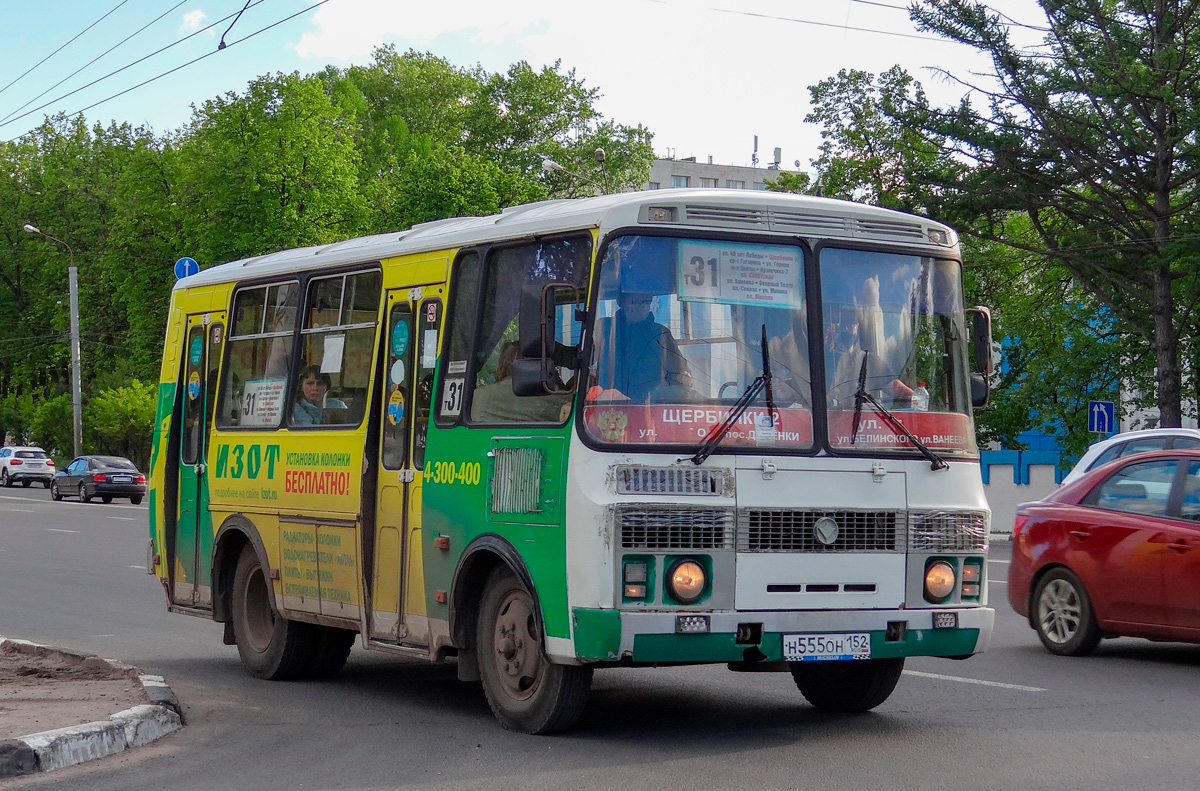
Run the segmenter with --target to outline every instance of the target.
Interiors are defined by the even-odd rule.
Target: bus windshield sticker
[[[273,426],[278,425],[281,413],[286,379],[273,379],[246,381],[243,393],[242,414],[239,426]]]
[[[406,370],[403,360],[397,359],[393,364],[390,371],[390,384],[403,384],[405,379]]]
[[[426,329],[423,334],[422,343],[421,368],[434,368],[436,361],[437,329]],[[431,303],[430,307],[434,307]]]
[[[678,271],[678,291],[680,300],[799,309],[802,305],[802,257],[799,248],[777,245],[753,245],[728,242],[680,241],[679,246]]]
[[[457,417],[461,412],[463,401],[463,394],[465,382],[465,378],[457,377],[446,380],[440,411],[441,415],[448,417]]]
[[[462,374],[466,372],[466,367],[467,363],[464,359],[459,361],[451,361],[448,365],[448,374]]]
[[[337,373],[341,371],[345,338],[344,334],[325,335],[323,347],[323,354],[320,371],[324,373]]]

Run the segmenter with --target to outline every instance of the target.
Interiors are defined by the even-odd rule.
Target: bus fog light
[[[954,590],[955,584],[955,572],[953,568],[947,561],[940,560],[932,563],[926,569],[924,584],[924,595],[927,600],[934,603],[939,603],[946,600]]]
[[[628,599],[644,599],[646,596],[646,584],[626,584],[624,587],[624,597]]]
[[[678,602],[684,604],[692,604],[701,598],[706,586],[706,578],[704,569],[700,563],[691,559],[681,559],[672,564],[668,572],[666,582],[668,593]]]
[[[980,594],[980,587],[979,583],[964,583],[962,586],[962,597],[969,597],[978,598]]]
[[[676,618],[676,633],[681,634],[703,634],[710,632],[710,620],[708,615],[678,615]]]

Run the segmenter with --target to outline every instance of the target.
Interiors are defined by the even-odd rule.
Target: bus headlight
[[[955,586],[955,571],[948,561],[940,560],[932,563],[926,569],[924,584],[924,595],[927,600],[934,603],[939,603],[945,601],[953,591]]]
[[[703,566],[696,560],[684,558],[676,561],[672,564],[667,573],[666,582],[667,591],[673,599],[682,604],[691,604],[699,600],[706,587],[706,576]]]

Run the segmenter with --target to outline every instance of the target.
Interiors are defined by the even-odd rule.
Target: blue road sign
[[[198,263],[193,259],[189,257],[182,257],[175,263],[174,272],[177,279],[182,279],[189,276],[197,274],[199,271]]]
[[[1095,433],[1114,433],[1117,429],[1115,418],[1115,403],[1106,401],[1089,401],[1088,410],[1088,431]]]

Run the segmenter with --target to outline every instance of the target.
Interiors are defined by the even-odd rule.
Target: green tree
[[[73,457],[73,412],[72,399],[70,393],[62,393],[57,396],[43,399],[37,406],[34,412],[30,427],[30,437],[35,444],[45,449],[48,454],[61,461]]]
[[[981,3],[964,0],[927,0],[914,7],[913,18],[924,28],[974,48],[990,58],[995,85],[978,86],[987,100],[978,107],[969,97],[953,108],[938,110],[917,99],[897,115],[930,138],[945,138],[944,146],[971,166],[952,178],[932,180],[931,210],[970,226],[980,237],[1028,251],[1063,269],[1152,351],[1157,405],[1162,426],[1179,426],[1182,418],[1181,338],[1194,322],[1193,308],[1200,300],[1195,239],[1200,166],[1195,130],[1200,127],[1200,74],[1193,54],[1200,45],[1200,5],[1192,0],[1105,0],[1041,0],[1047,31],[1043,46],[1026,50],[1013,41],[1008,21]],[[1003,232],[1013,212],[1026,217],[1033,237],[1009,238]]]
[[[151,384],[144,384],[136,378],[126,386],[103,390],[89,402],[85,424],[91,433],[93,450],[98,453],[122,456],[131,460],[141,470],[148,470],[156,404],[156,388]]]
[[[333,242],[359,230],[364,201],[358,187],[359,155],[354,143],[358,127],[354,117],[345,115],[329,94],[324,79],[293,74],[256,78],[242,95],[231,92],[195,108],[192,122],[186,130],[184,206],[185,234],[192,240],[198,259],[209,264],[289,247]]]

